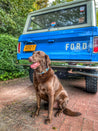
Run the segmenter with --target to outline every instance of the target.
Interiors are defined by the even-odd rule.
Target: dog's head
[[[31,66],[32,69],[36,69],[41,66],[43,68],[48,68],[49,67],[51,62],[48,55],[47,55],[42,51],[35,51],[31,57],[29,57],[29,62],[33,62],[33,64]]]

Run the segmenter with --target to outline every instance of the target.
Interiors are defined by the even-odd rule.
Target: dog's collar
[[[45,71],[44,71],[40,73],[36,73],[38,74],[42,74],[46,73],[49,69],[50,68],[46,68]]]

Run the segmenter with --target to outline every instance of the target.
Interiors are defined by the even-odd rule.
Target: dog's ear
[[[49,65],[50,67],[51,61],[48,55],[45,55],[46,66],[48,67]]]

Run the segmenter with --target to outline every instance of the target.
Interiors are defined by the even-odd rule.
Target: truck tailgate
[[[20,36],[19,41],[22,45],[21,46],[21,53],[19,54],[17,54],[19,59],[26,59],[34,53],[32,52],[27,51],[23,51],[25,45],[30,44],[35,44],[37,45],[35,50],[41,50],[45,52],[45,53],[49,55],[50,59],[57,60],[86,60],[90,61],[92,56],[93,42],[93,37],[92,35],[93,27],[85,27],[87,28],[70,29],[69,30],[53,31],[29,34],[24,35],[26,34]]]

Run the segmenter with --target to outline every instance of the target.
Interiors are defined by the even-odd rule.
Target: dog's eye
[[[37,53],[40,55],[40,52]]]

